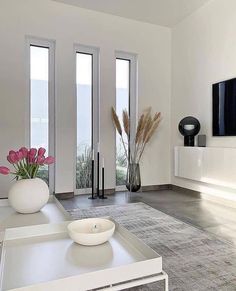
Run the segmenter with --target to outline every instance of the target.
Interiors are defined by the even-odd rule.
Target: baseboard
[[[197,191],[190,189],[174,185],[171,185],[171,190],[178,192],[179,192],[193,196],[195,196],[200,197],[201,195],[201,193]]]
[[[108,189],[104,189],[104,195],[110,195],[115,194],[115,188],[112,188]],[[100,188],[99,193],[99,195],[102,195],[102,191]]]
[[[140,192],[154,191],[167,190],[171,190],[172,185],[170,184],[163,184],[159,185],[146,185],[141,187],[141,191]],[[55,196],[58,200],[64,200],[73,198],[74,196],[81,195],[85,195],[85,194],[76,194],[73,192],[67,192],[63,193],[56,193]],[[105,195],[111,195],[115,193],[116,192],[124,192],[129,190],[120,191],[116,191],[115,188],[108,188],[110,189],[105,189],[104,192]],[[102,192],[100,189],[100,194],[101,196]]]
[[[90,195],[91,193],[87,194],[89,193],[80,194],[76,194],[73,192],[66,192],[64,193],[56,193],[55,196],[58,200],[64,200],[73,198],[74,196],[81,195]],[[115,188],[111,188],[107,189],[104,189],[104,195],[110,195],[115,193]],[[102,195],[102,190],[101,191],[100,189],[99,194]]]
[[[115,188],[111,188],[109,189],[105,189],[104,192],[105,195],[111,195],[115,193]],[[102,192],[102,191],[100,190],[99,192],[101,196]]]
[[[171,190],[172,185],[170,184],[162,184],[160,185],[147,185],[141,186],[141,189],[137,192],[141,192],[156,191],[167,190]],[[124,190],[116,190],[116,192],[128,192],[128,190],[126,189]]]
[[[74,197],[74,192],[66,192],[62,193],[55,193],[55,197],[59,200],[63,200],[70,199]]]
[[[143,192],[152,191],[169,190],[171,190],[172,189],[172,185],[170,184],[162,184],[160,185],[146,185],[141,187],[141,191]]]

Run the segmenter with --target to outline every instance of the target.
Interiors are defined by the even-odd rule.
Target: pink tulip
[[[8,155],[7,158],[8,162],[12,164],[14,164],[14,163],[10,155]]]
[[[23,148],[20,148],[19,152],[21,152],[23,156],[23,158],[26,158],[28,153],[28,149],[25,147],[21,147]]]
[[[0,168],[0,174],[7,175],[10,173],[10,169],[6,167],[2,166]]]
[[[15,155],[16,155],[18,161],[21,161],[23,158],[23,153],[19,151],[17,151]]]
[[[29,155],[29,154],[28,152],[27,160],[29,164],[33,164],[35,160],[35,158]]]
[[[41,165],[43,165],[45,160],[45,157],[43,156],[38,156],[36,162],[36,164]]]
[[[29,152],[29,155],[34,158],[35,157],[37,153],[37,149],[35,148],[31,148]]]
[[[11,153],[10,151],[8,157],[7,155],[7,160],[12,164],[14,164],[18,162],[19,160],[19,158],[16,152],[11,151]]]
[[[46,149],[41,147],[38,149],[38,156],[40,156],[40,157],[44,156],[44,155],[46,151]]]
[[[32,148],[28,151],[27,158],[29,164],[33,164],[35,161],[35,157],[37,153],[37,149],[33,148]]]
[[[54,157],[50,156],[49,156],[45,159],[44,164],[49,165],[54,163],[55,161]]]
[[[11,164],[14,164],[18,162],[20,158],[20,155],[19,157],[18,152],[11,150],[9,152],[9,156],[8,154],[7,159]]]

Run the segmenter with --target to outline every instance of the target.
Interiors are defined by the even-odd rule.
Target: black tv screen
[[[213,136],[236,136],[236,78],[228,80],[214,84],[213,85],[212,91],[213,97]]]

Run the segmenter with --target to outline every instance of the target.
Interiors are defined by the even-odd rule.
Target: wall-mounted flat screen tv
[[[213,84],[212,92],[213,96],[213,136],[236,136],[236,78],[232,79]]]

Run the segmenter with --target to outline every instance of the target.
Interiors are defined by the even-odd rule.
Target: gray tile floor
[[[66,200],[60,200],[61,203],[66,210],[78,208],[84,209],[85,208],[102,206],[107,205],[113,205],[138,202],[143,202],[154,208],[172,216],[180,220],[202,229],[206,230],[217,235],[225,238],[232,242],[236,245],[236,209],[225,206],[218,203],[203,199],[197,195],[192,195],[171,190],[161,190],[163,191],[142,192],[138,193],[118,192],[113,195],[109,195],[108,199],[104,200],[97,199],[95,200],[89,200],[87,195],[82,195]]]

